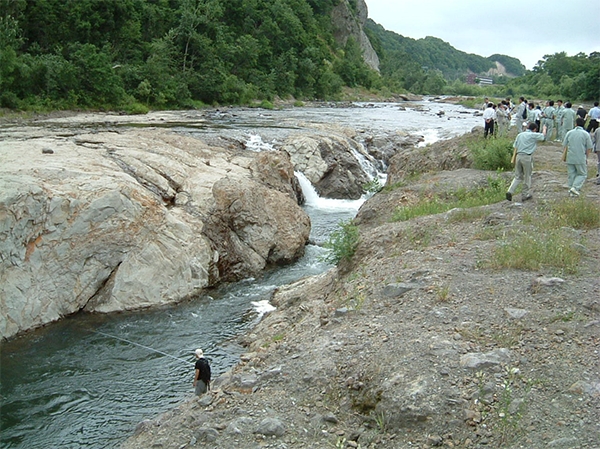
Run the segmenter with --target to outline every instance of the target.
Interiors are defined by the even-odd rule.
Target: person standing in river
[[[196,359],[195,366],[195,371],[193,385],[195,388],[195,395],[200,396],[208,391],[210,387],[211,374],[211,370],[210,366],[208,362],[204,357],[202,349],[196,349],[195,354]]]
[[[513,145],[514,149],[513,156],[511,161],[515,166],[515,176],[506,194],[506,199],[512,202],[513,195],[519,184],[523,183],[522,197],[522,201],[526,201],[532,199],[531,188],[531,179],[533,168],[533,154],[537,147],[537,142],[545,140],[545,134],[537,132],[538,128],[534,121],[528,125],[527,130],[518,134]]]

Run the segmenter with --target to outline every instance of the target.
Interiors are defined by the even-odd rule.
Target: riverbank
[[[425,174],[405,180],[404,187],[381,192],[366,203],[357,217],[361,241],[351,263],[276,291],[271,302],[278,308],[263,318],[260,324],[240,341],[248,348],[235,369],[215,381],[211,392],[199,399],[193,398],[158,418],[141,423],[122,449],[204,447],[217,448],[401,448],[460,447],[595,448],[599,439],[600,375],[598,369],[600,315],[598,267],[600,248],[599,230],[562,227],[560,235],[581,254],[575,270],[543,265],[536,269],[499,268],[490,263],[496,250],[523,234],[542,235],[536,226],[554,213],[561,200],[568,200],[559,144],[546,143],[537,150],[533,202],[504,202],[390,223],[389,218],[395,207],[462,187],[488,185],[493,174],[470,169]],[[587,204],[600,205],[600,188],[589,181],[584,188]]]

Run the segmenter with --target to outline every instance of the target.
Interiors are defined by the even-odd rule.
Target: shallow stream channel
[[[298,173],[307,201],[305,207],[312,220],[311,241],[303,258],[292,265],[267,272],[263,276],[212,290],[206,294],[180,304],[146,311],[103,315],[78,314],[2,343],[0,365],[0,447],[30,449],[66,448],[115,448],[131,434],[139,422],[153,418],[192,396],[193,351],[201,346],[211,364],[215,378],[237,363],[243,348],[236,344],[236,337],[250,330],[271,306],[267,301],[275,288],[307,276],[321,273],[330,267],[321,259],[325,251],[320,245],[341,221],[354,217],[364,199],[355,201],[319,198],[305,178]],[[203,139],[228,138],[247,141],[246,147],[256,151],[276,145],[290,132],[303,128],[303,124],[337,124],[374,133],[399,131],[423,135],[425,144],[467,132],[482,121],[460,106],[423,101],[409,104],[356,104],[343,107],[306,107],[283,110],[231,109],[204,114],[201,121],[194,112],[162,112],[151,125],[138,123],[129,117],[117,121],[110,126],[162,126]],[[56,133],[74,125],[71,120],[49,120],[36,125]],[[74,119],[79,127],[95,127],[94,115]]]

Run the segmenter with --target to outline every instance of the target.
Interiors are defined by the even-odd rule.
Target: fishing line
[[[145,349],[151,351],[158,353],[163,355],[186,363],[193,364],[195,363],[184,359],[176,357],[170,354],[164,352],[132,341],[116,336],[99,331],[91,330],[91,332],[122,341]]]

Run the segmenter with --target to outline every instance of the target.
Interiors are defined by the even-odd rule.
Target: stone
[[[285,434],[285,428],[282,422],[278,419],[269,417],[262,420],[258,426],[255,432],[256,433],[267,436],[275,436],[280,437]]]
[[[418,288],[418,284],[408,283],[395,283],[386,285],[382,291],[383,295],[388,298],[398,298],[402,296],[413,289]]]
[[[219,436],[219,432],[216,429],[208,427],[201,427],[194,433],[194,437],[195,437],[197,441],[212,442],[216,441]]]
[[[523,318],[523,317],[529,313],[530,312],[524,309],[510,308],[505,308],[506,313],[512,318],[519,319]]]
[[[469,353],[460,357],[460,365],[463,367],[473,369],[478,369],[502,364],[510,362],[510,351],[505,348],[501,348],[487,353]]]

